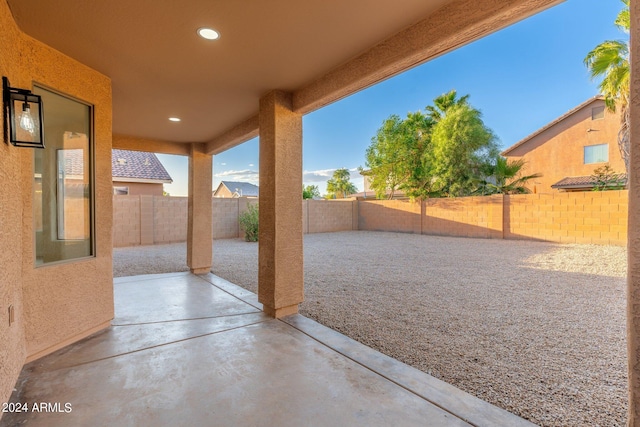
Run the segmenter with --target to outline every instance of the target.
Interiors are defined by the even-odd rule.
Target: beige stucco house
[[[150,152],[112,149],[112,171],[113,195],[143,195],[162,196],[164,193],[164,184],[169,184],[173,182],[172,178],[155,154]]]
[[[0,402],[7,402],[23,365],[110,326],[114,313],[112,262],[112,148],[182,155],[189,158],[189,202],[187,264],[193,274],[209,272],[212,265],[212,156],[254,137],[260,136],[260,229],[258,297],[265,314],[278,318],[296,312],[303,299],[303,272],[302,205],[299,199],[290,197],[290,188],[302,188],[302,116],[355,92],[557,4],[559,0],[424,0],[326,2],[322,1],[230,2],[195,0],[189,2],[125,1],[95,2],[64,0],[47,2],[0,0],[0,74],[9,79],[11,87],[30,90],[43,97],[45,149],[19,148],[9,143],[0,143],[0,304]],[[630,242],[628,335],[630,367],[631,423],[640,422],[640,293],[640,189],[636,175],[630,175]],[[632,87],[632,168],[640,164],[640,79],[634,77]],[[64,174],[57,173],[72,151],[82,154],[81,186],[69,188]],[[632,2],[632,38],[634,69],[640,68],[640,4]],[[200,38],[196,30],[209,25],[222,33],[216,41]],[[71,231],[65,226],[71,218],[84,222],[82,227]],[[8,121],[3,121],[3,135],[9,134]],[[39,193],[35,181],[43,182]]]
[[[259,187],[253,184],[247,182],[225,181],[221,181],[217,188],[212,192],[212,197],[219,198],[229,198],[248,197],[255,198],[259,196]]]
[[[574,108],[520,141],[503,151],[502,155],[511,160],[523,159],[526,163],[522,172],[526,175],[541,174],[541,177],[534,179],[530,186],[534,193],[548,193],[560,191],[581,191],[593,189],[592,175],[596,169],[608,164],[614,172],[621,174],[625,172],[624,164],[617,145],[617,138],[620,125],[620,108],[615,113],[608,110],[602,96],[595,96]]]

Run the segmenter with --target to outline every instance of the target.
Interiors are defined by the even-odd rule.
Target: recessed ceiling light
[[[179,122],[182,120],[179,118],[175,117],[171,117],[170,116],[169,121],[175,122]]]
[[[215,40],[219,38],[220,34],[216,31],[210,28],[206,28],[205,27],[198,29],[197,32],[202,38],[204,38],[208,40]]]

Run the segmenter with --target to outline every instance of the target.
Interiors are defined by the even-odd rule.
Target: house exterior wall
[[[13,87],[33,88],[33,82],[94,105],[95,189],[95,228],[96,256],[71,262],[47,265],[35,268],[33,186],[34,150],[0,144],[0,190],[2,218],[0,222],[0,236],[5,247],[0,256],[3,273],[0,282],[0,322],[7,325],[8,306],[13,304],[16,322],[8,328],[0,328],[0,340],[3,344],[0,353],[0,401],[7,401],[23,363],[46,354],[108,326],[113,316],[112,253],[111,245],[112,221],[111,146],[111,84],[109,79],[49,47],[25,35],[17,27],[5,1],[0,3],[0,72],[8,77]]]
[[[128,195],[144,195],[159,196],[163,196],[164,192],[163,183],[139,183],[113,180],[113,187],[128,187],[129,191]]]
[[[603,166],[605,163],[584,164],[584,146],[608,143],[609,164],[614,171],[620,173],[625,171],[624,164],[619,153],[617,142],[617,137],[620,121],[619,112],[613,113],[606,110],[603,119],[592,120],[592,108],[605,105],[603,100],[597,100],[529,140],[524,144],[512,150],[506,158],[513,160],[523,158],[526,163],[522,172],[527,175],[541,172],[542,176],[529,182],[529,188],[536,193],[551,193],[560,191],[550,187],[565,177],[580,176],[590,176],[596,168]]]
[[[22,183],[23,157],[32,154],[31,150],[18,149],[0,142],[0,219],[0,240],[4,249],[0,252],[0,323],[0,381],[0,402],[7,402],[12,391],[26,357],[26,351],[24,309],[21,273],[23,257],[22,244],[22,236],[18,231],[22,226],[24,207],[22,203],[24,189]],[[9,77],[12,85],[30,85],[31,81],[20,65],[22,35],[15,24],[6,3],[0,1],[0,66],[0,75]],[[15,322],[10,325],[8,315],[10,306],[14,306]],[[5,122],[2,120],[2,131],[5,132]]]
[[[220,185],[216,191],[214,197],[219,198],[232,198],[233,196],[233,192],[229,190],[226,186],[222,185]]]

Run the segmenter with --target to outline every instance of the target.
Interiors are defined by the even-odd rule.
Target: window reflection
[[[42,96],[46,111],[44,130],[46,145],[45,149],[34,150],[35,167],[34,174],[34,207],[36,238],[36,265],[85,257],[93,255],[92,229],[91,225],[92,211],[91,130],[91,107],[79,102],[37,87],[35,92]]]

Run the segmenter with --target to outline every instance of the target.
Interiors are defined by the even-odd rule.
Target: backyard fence
[[[420,203],[396,200],[388,201],[359,201],[359,230],[393,231],[437,235],[486,238],[542,240],[556,242],[613,245],[626,245],[627,231],[628,192],[623,190],[600,192],[573,192],[549,194],[505,195],[443,199],[429,199]]]
[[[420,202],[397,200],[302,200],[304,234],[354,230],[389,231],[433,235],[505,239],[524,239],[571,243],[587,243],[611,245],[626,245],[627,227],[628,193],[624,190],[618,191],[517,195],[501,195],[447,199],[430,199]],[[187,198],[155,196],[114,196],[114,223],[113,242],[115,247],[180,242],[185,241],[187,233]],[[242,237],[242,232],[238,223],[238,216],[257,199],[239,198],[229,199],[213,198],[212,202],[213,214],[213,239]]]
[[[113,202],[114,218],[113,246],[117,247],[182,242],[187,240],[187,207],[188,199],[184,197],[174,197],[141,195],[139,196],[114,196]],[[315,233],[356,230],[358,223],[357,204],[350,200],[327,201],[323,200],[303,200],[302,204],[303,214],[303,233]],[[246,210],[249,204],[257,203],[257,199],[243,198],[212,198],[213,239],[237,238],[244,236],[238,221],[239,215]]]

